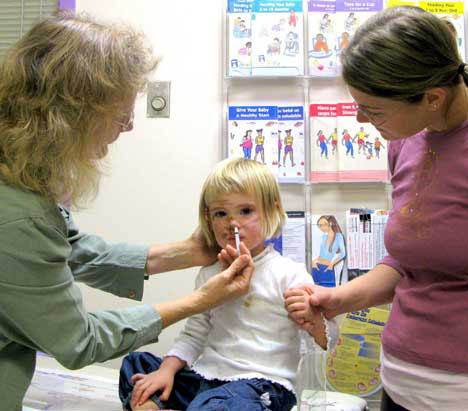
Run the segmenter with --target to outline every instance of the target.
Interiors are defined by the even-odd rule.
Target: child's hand
[[[299,288],[292,288],[287,290],[284,294],[285,303],[285,307],[288,312],[288,317],[298,325],[302,326],[305,322],[313,320],[315,314],[311,311],[316,311],[318,312],[317,308],[312,308],[309,301],[310,299],[310,292],[306,285]]]
[[[132,409],[144,403],[157,391],[162,391],[161,395],[159,395],[159,400],[166,401],[168,400],[173,387],[174,379],[174,374],[171,370],[165,369],[160,369],[149,374],[136,374],[132,376],[132,382],[134,383],[134,387],[132,395],[131,404]]]
[[[293,320],[298,326],[314,338],[315,342],[325,350],[327,349],[327,339],[324,319],[319,309],[310,305],[310,297],[309,290],[305,284],[299,288],[288,289],[285,293],[285,308],[287,309],[289,318]]]
[[[339,296],[340,287],[324,287],[313,284],[302,284],[295,288],[286,290],[284,294],[285,306],[288,311],[289,317],[295,322],[300,324],[305,315],[301,297],[303,294],[298,291],[305,291],[309,296],[308,302],[313,311],[323,313],[326,319],[332,319],[337,315],[347,311],[343,311],[341,298]]]

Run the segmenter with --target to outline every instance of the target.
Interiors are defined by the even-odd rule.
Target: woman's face
[[[379,132],[384,139],[389,140],[395,140],[412,136],[424,129],[430,124],[431,112],[427,110],[424,100],[417,103],[412,103],[402,102],[380,97],[373,96],[362,92],[348,85],[349,92],[358,106],[358,112],[356,116],[357,121],[361,123],[371,123]]]
[[[106,156],[108,152],[108,146],[116,141],[122,133],[131,131],[133,128],[134,109],[135,99],[133,98],[124,103],[119,111],[119,115],[110,121],[104,129],[100,129],[97,134],[98,136],[97,158],[102,158]]]

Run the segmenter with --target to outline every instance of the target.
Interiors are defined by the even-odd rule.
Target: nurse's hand
[[[192,315],[204,312],[221,304],[246,294],[249,290],[251,279],[254,272],[254,266],[252,258],[248,249],[241,242],[241,255],[234,260],[225,270],[215,275],[199,288],[190,294],[173,301],[153,305],[153,307],[159,314],[161,318],[163,328]]]
[[[229,267],[238,256],[237,249],[229,245],[227,245],[225,249],[223,249],[217,254],[217,258],[221,265],[225,268]],[[241,242],[240,245],[241,255],[243,254],[243,250],[246,250],[250,253],[245,246],[243,242]]]
[[[205,266],[213,264],[216,260],[217,254],[217,249],[209,248],[199,226],[197,228],[192,234],[186,241],[188,249],[189,249],[193,256],[192,266]]]
[[[249,251],[245,245],[241,243],[240,248],[241,254],[222,272],[212,277],[201,287],[197,290],[201,293],[202,298],[210,308],[225,302],[225,301],[237,298],[245,294],[249,291],[250,283],[254,270],[254,266],[252,258]],[[237,255],[237,252],[232,246],[226,246],[231,249],[230,254],[233,250]]]

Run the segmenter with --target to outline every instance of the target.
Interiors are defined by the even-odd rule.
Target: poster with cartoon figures
[[[392,0],[388,0],[387,7],[391,7],[403,5],[413,5],[421,8],[436,15],[446,21],[450,29],[453,33],[456,39],[460,55],[463,61],[465,61],[465,33],[464,10],[464,1],[443,1],[439,0],[431,1]]]
[[[267,1],[255,0],[253,5],[252,26],[252,75],[268,76],[281,75],[287,75],[294,76],[303,74],[303,9],[302,0],[292,0],[288,1],[272,0]]]
[[[311,215],[311,221],[312,225],[311,229],[312,243],[312,276],[316,284],[326,287],[334,287],[342,284],[347,281],[344,271],[344,264],[347,253],[346,252],[345,239],[342,228],[334,215],[327,214],[321,215]]]
[[[228,24],[228,74],[231,76],[251,76],[251,66],[252,36],[251,21],[253,0],[228,0],[227,14]]]
[[[354,103],[338,103],[334,104],[310,104],[309,109],[310,121],[311,173],[310,178],[312,182],[365,181],[384,181],[388,180],[387,161],[387,144],[373,126],[368,123],[357,123],[356,118],[357,108]]]
[[[304,143],[304,110],[302,106],[278,106],[277,152],[277,159],[276,163],[278,167],[278,181],[281,182],[299,183],[304,181],[305,168]]]
[[[347,47],[350,39],[354,34],[359,26],[372,15],[383,9],[383,0],[366,0],[365,2],[361,0],[336,0],[335,28],[337,40],[337,66],[339,71],[341,66],[340,61],[340,54],[343,49]]]
[[[388,181],[387,154],[387,142],[381,137],[379,132],[369,123],[358,123],[356,119],[357,107],[356,103],[337,103],[337,126],[340,154],[338,158],[339,181]]]
[[[309,73],[311,76],[332,77],[337,75],[336,62],[337,50],[338,46],[335,31],[335,1],[319,0],[308,0],[308,61]]]
[[[230,106],[228,114],[228,158],[241,157],[255,160],[267,165],[271,168],[272,172],[277,176],[277,132],[277,106]]]
[[[336,104],[311,104],[309,107],[310,125],[311,169],[311,181],[316,182],[337,181],[338,161],[338,142],[336,112]]]

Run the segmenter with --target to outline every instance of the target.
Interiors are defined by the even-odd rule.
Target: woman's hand
[[[200,227],[197,227],[196,229],[186,241],[188,248],[193,256],[193,266],[205,266],[213,264],[216,260],[217,250],[213,248],[209,248]]]
[[[236,258],[230,266],[220,273],[212,277],[204,284],[199,288],[190,294],[173,301],[153,305],[153,307],[159,314],[161,318],[163,328],[192,315],[206,311],[229,300],[237,298],[247,293],[249,289],[251,280],[254,270],[254,265],[248,249],[241,242],[241,255]]]
[[[238,256],[237,251],[233,246],[227,245],[225,249],[223,249],[217,254],[217,258],[221,265],[225,268],[229,267]]]
[[[312,284],[304,284],[302,285],[285,291],[284,296],[286,309],[290,318],[299,325],[301,325],[307,320],[305,317],[309,309],[304,306],[303,299],[303,293],[305,292],[309,294],[308,302],[312,311],[320,311],[324,314],[325,318],[330,319],[334,317],[338,314],[339,301],[336,293],[337,287],[333,288],[323,287]]]
[[[200,295],[201,300],[207,305],[207,309],[218,305],[228,300],[237,298],[247,293],[249,289],[251,280],[254,270],[254,265],[249,251],[245,245],[241,242],[240,247],[241,255],[235,258],[237,251],[232,247],[228,245],[226,250],[227,257],[226,261],[233,259],[232,263],[222,272],[212,277],[201,287],[197,291]]]

